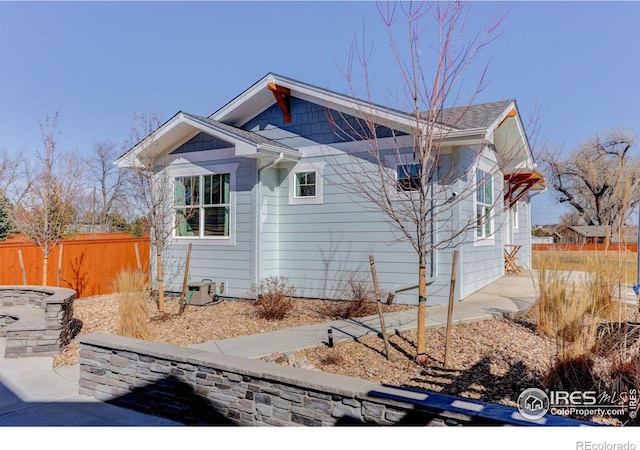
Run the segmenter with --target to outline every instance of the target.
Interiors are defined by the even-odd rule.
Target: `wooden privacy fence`
[[[66,287],[76,290],[79,297],[107,294],[113,292],[111,285],[118,272],[126,269],[135,270],[140,266],[144,274],[149,274],[149,236],[137,238],[128,233],[107,233],[105,234],[83,234],[61,242],[51,253],[49,257],[47,275],[48,285]],[[39,247],[18,237],[0,243],[0,285],[18,285],[27,284],[38,285],[42,284],[43,253]]]
[[[600,244],[592,243],[582,243],[580,244],[532,244],[532,250],[537,251],[559,250],[562,251],[616,251],[620,250],[632,252],[637,252],[637,244],[610,244],[598,243]]]

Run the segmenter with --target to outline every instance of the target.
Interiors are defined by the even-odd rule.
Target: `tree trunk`
[[[161,314],[165,312],[164,291],[163,279],[162,252],[161,248],[157,248],[156,263],[157,261],[157,273],[158,305],[158,310]]]
[[[426,296],[427,292],[426,281],[426,266],[423,260],[421,261],[419,267],[419,294],[418,313],[417,336],[417,344],[416,361],[419,363],[423,363],[427,362],[426,349]]]
[[[47,280],[48,262],[49,256],[47,253],[43,253],[43,261],[42,282],[42,286],[47,286]]]

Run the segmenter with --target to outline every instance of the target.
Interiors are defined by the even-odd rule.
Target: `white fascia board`
[[[471,129],[459,131],[446,132],[439,140],[440,142],[449,146],[464,146],[480,144],[483,145],[492,143],[490,136],[487,134],[487,130],[483,128],[478,128],[474,129]]]
[[[284,161],[288,161],[297,162],[302,158],[302,154],[298,151],[292,150],[287,150],[277,147],[266,144],[258,145],[257,152],[257,156],[265,156],[271,158],[278,158],[281,154]]]
[[[275,103],[273,95],[267,88],[269,81],[289,89],[292,96],[336,110],[340,112],[358,117],[365,116],[372,119],[379,118],[380,124],[406,132],[416,128],[416,120],[408,114],[379,106],[357,99],[352,98],[320,88],[269,74],[256,83],[208,118],[226,123],[232,123],[237,126],[245,123],[268,107]],[[442,128],[443,132],[450,131],[452,128]]]
[[[518,112],[516,107],[515,102],[512,101],[503,111],[500,115],[487,129],[487,134],[492,134],[499,125],[505,120],[512,109],[515,109],[517,113],[517,116],[519,116],[519,112]]]
[[[241,125],[252,117],[241,118],[251,113],[257,114],[270,105],[276,103],[275,99],[272,93],[266,89],[267,84],[273,76],[269,74],[263,78],[229,102],[216,112],[209,116],[210,119],[227,123],[232,123],[236,125]],[[245,105],[256,99],[261,100],[256,103],[262,104],[262,107],[248,108]],[[238,109],[241,114],[237,114]],[[259,112],[255,110],[260,108]]]

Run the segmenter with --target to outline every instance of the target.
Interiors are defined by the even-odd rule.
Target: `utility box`
[[[193,305],[202,306],[213,302],[217,300],[216,287],[216,283],[206,280],[198,282],[191,282],[187,284],[189,292],[187,296],[186,303],[189,305]]]

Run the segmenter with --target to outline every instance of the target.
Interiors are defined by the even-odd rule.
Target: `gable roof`
[[[415,126],[415,118],[411,115],[397,109],[364,100],[273,73],[269,73],[250,87],[212,114],[208,118],[237,126],[241,126],[276,102],[273,94],[267,87],[272,84],[290,91],[290,95],[313,103],[319,104],[342,113],[358,117],[378,118],[381,124],[405,132],[410,132]],[[451,129],[443,124],[444,131]]]
[[[269,73],[208,117],[180,112],[117,160],[117,164],[126,165],[123,161],[133,162],[142,149],[148,146],[150,140],[163,139],[163,149],[157,152],[167,151],[168,146],[184,143],[201,131],[230,142],[237,146],[245,144],[254,148],[235,149],[238,156],[258,157],[261,149],[263,155],[268,155],[270,149],[275,155],[279,151],[295,160],[301,156],[297,150],[267,139],[261,135],[239,128],[276,103],[283,107],[273,88],[290,96],[321,105],[348,115],[367,119],[400,132],[411,133],[415,129],[416,121],[413,115],[391,108],[362,100],[272,73]],[[444,109],[438,116],[439,129],[448,145],[494,144],[499,157],[504,161],[505,173],[530,173],[537,170],[514,100],[504,100],[496,102]]]
[[[299,151],[278,142],[266,138],[256,133],[204,117],[180,111],[156,130],[116,160],[116,164],[121,167],[134,167],[140,165],[140,161],[135,161],[142,155],[146,158],[156,158],[164,153],[169,149],[177,146],[187,141],[199,133],[204,132],[212,136],[229,143],[234,147],[236,156],[251,157],[257,157],[261,155],[275,157],[282,154],[284,159],[296,161],[302,157]],[[146,149],[147,153],[143,153]]]
[[[605,238],[609,232],[610,234],[611,242],[615,243],[619,241],[627,243],[633,243],[637,242],[638,236],[638,230],[637,226],[624,226],[619,236],[615,230],[611,230],[609,226],[594,225],[590,226],[585,225],[581,226],[568,226],[567,228],[585,238]]]

